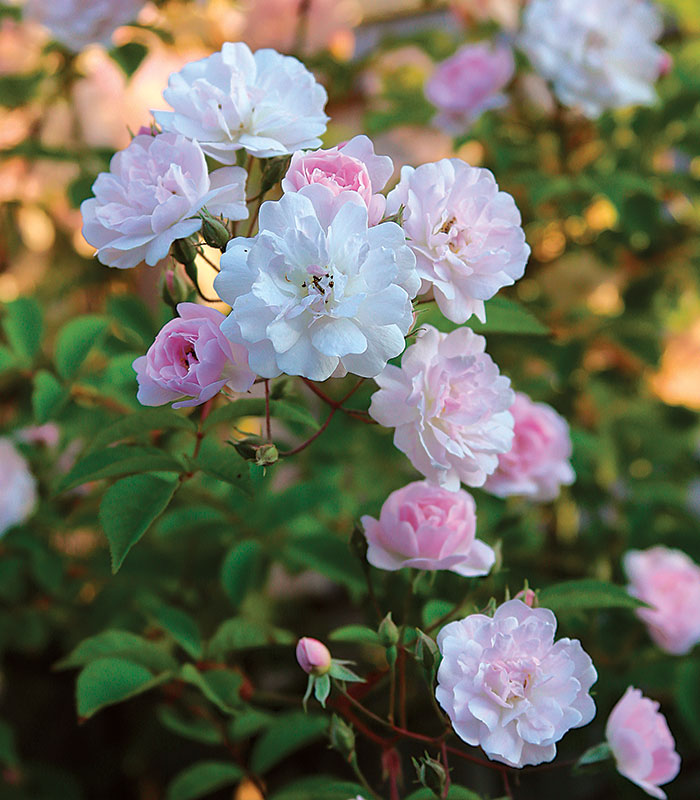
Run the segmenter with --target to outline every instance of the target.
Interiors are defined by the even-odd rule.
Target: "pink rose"
[[[680,768],[680,757],[675,751],[675,743],[664,716],[659,711],[659,703],[644,697],[641,691],[630,686],[612,710],[606,725],[606,738],[616,761],[618,771],[653,797],[665,800],[666,795],[658,786],[668,783],[678,775]]]
[[[332,149],[307,152],[298,151],[293,154],[289,168],[282,182],[284,193],[301,191],[311,197],[319,197],[335,208],[348,200],[361,201],[368,209],[369,225],[376,225],[384,215],[387,200],[380,192],[393,173],[393,165],[390,157],[375,155],[372,141],[362,134]]]
[[[397,570],[407,566],[422,570],[449,570],[468,577],[488,574],[495,561],[495,554],[491,547],[475,538],[476,524],[476,508],[472,496],[463,490],[451,492],[424,481],[417,481],[390,494],[381,509],[379,520],[364,515],[361,520],[369,547],[367,555],[368,561],[376,567],[387,570]]]
[[[452,56],[439,64],[425,86],[426,98],[440,110],[433,122],[448,133],[463,134],[484,111],[504,106],[508,99],[501,91],[509,82],[514,74],[515,64],[511,49],[504,45],[482,42],[463,46]]]
[[[33,514],[38,502],[37,482],[32,473],[26,460],[9,438],[0,436],[0,536],[4,535],[10,528],[23,523]]]
[[[322,642],[310,637],[303,637],[298,641],[296,649],[296,657],[299,664],[306,673],[312,674],[318,676],[326,674],[329,670],[331,666],[331,655],[328,649]]]
[[[514,420],[514,434],[513,445],[509,451],[499,456],[498,469],[486,480],[485,489],[498,496],[522,495],[541,501],[552,501],[559,493],[561,485],[570,485],[575,479],[575,474],[569,462],[572,450],[568,425],[564,419],[548,405],[534,402],[524,393],[516,393],[515,400],[510,410]]]
[[[215,396],[225,385],[234,391],[244,392],[251,388],[256,376],[249,368],[247,351],[243,345],[231,343],[220,331],[220,325],[226,317],[217,310],[192,303],[181,303],[177,307],[180,317],[170,320],[161,330],[145,356],[138,357],[133,363],[139,385],[137,398],[142,405],[155,406],[178,400],[172,408],[197,406]]]
[[[581,727],[589,723],[595,715],[595,704],[589,692],[598,677],[592,662],[578,640],[563,638],[555,642],[556,618],[548,608],[532,609],[519,600],[513,599],[501,605],[492,617],[478,613],[448,624],[436,636],[442,659],[438,672],[437,700],[448,715],[456,734],[468,744],[481,747],[489,758],[517,768],[552,761],[556,754],[556,744],[569,729]]]
[[[389,364],[375,379],[380,389],[372,396],[369,414],[382,425],[395,428],[394,445],[406,454],[415,468],[431,481],[451,491],[458,491],[461,482],[471,486],[481,486],[498,465],[498,456],[511,448],[513,434],[513,418],[509,411],[514,396],[508,379],[500,374],[497,366],[485,352],[485,339],[464,326],[447,335],[428,325],[422,325],[422,332],[403,354],[401,368]]]
[[[658,546],[644,551],[632,550],[626,553],[623,560],[624,569],[630,580],[628,591],[631,595],[647,603],[652,608],[641,608],[636,611],[638,617],[646,623],[650,636],[662,650],[675,655],[687,654],[700,640],[700,567],[681,551]]]

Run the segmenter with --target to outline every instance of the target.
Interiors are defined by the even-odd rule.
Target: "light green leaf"
[[[204,761],[189,767],[178,774],[168,787],[165,800],[195,800],[225,787],[239,782],[244,776],[243,770],[239,767],[228,762]]]
[[[35,421],[41,425],[50,419],[55,418],[67,401],[69,396],[69,390],[61,385],[54,375],[45,370],[39,370],[34,377],[34,383],[31,400]]]
[[[586,750],[576,763],[576,767],[579,767],[604,761],[612,758],[612,751],[607,741],[596,745]]]
[[[16,355],[25,363],[31,362],[39,351],[43,330],[43,319],[41,310],[37,302],[31,298],[22,297],[9,303],[5,304],[2,326],[10,346]]]
[[[57,337],[55,352],[56,367],[60,375],[65,379],[69,379],[75,376],[92,348],[100,342],[107,331],[108,321],[103,317],[95,315],[85,315],[70,321],[62,328]]]
[[[260,585],[264,564],[264,556],[262,548],[258,542],[251,540],[246,540],[234,546],[227,554],[223,562],[221,570],[221,582],[224,589],[235,608],[239,606],[250,589]]]
[[[90,663],[82,670],[77,679],[76,694],[78,716],[83,719],[88,718],[104,707],[120,702],[149,690],[170,678],[168,672],[156,677],[147,669],[141,665],[125,659],[117,658],[102,658]]]
[[[329,723],[327,717],[309,714],[300,711],[278,715],[274,725],[265,731],[254,745],[251,757],[251,767],[254,773],[262,774],[266,772],[288,756],[323,736],[327,730]]]
[[[199,660],[202,656],[202,644],[200,632],[195,621],[189,614],[175,607],[154,601],[146,603],[146,609],[160,627],[164,629],[192,658]]]
[[[355,643],[381,645],[377,631],[362,625],[353,624],[339,628],[330,633],[328,637],[331,641],[338,641]]]
[[[556,612],[572,610],[584,610],[606,608],[627,608],[634,609],[645,604],[628,594],[624,588],[610,583],[593,579],[581,579],[560,583],[541,590],[538,595],[539,605],[551,609]]]
[[[64,669],[84,666],[98,659],[106,657],[115,657],[132,661],[154,672],[158,672],[177,669],[178,663],[163,646],[128,631],[115,629],[107,629],[80,642],[69,655],[62,659],[55,665],[55,669]]]
[[[135,412],[117,420],[100,431],[90,443],[90,451],[96,451],[114,442],[120,441],[126,438],[135,437],[155,431],[168,430],[185,430],[194,432],[196,428],[190,419],[170,409],[156,408]]]
[[[349,800],[359,795],[365,797],[367,792],[360,784],[344,781],[339,781],[332,775],[313,775],[294,781],[270,796],[270,800],[322,800]]]
[[[119,480],[107,490],[100,505],[99,519],[109,542],[112,561],[112,569],[114,573],[118,571],[130,549],[144,534],[157,517],[165,510],[173,496],[177,485],[176,481],[166,481],[151,475],[133,475]]]

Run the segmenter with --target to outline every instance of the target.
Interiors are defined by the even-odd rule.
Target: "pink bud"
[[[144,126],[142,125],[139,129],[137,135],[141,135],[154,136],[154,132],[152,126]]]
[[[536,595],[533,589],[528,588],[522,590],[515,595],[514,599],[520,600],[525,603],[528,607],[533,608],[536,604]]]
[[[667,76],[665,75],[669,74],[673,66],[673,59],[671,55],[667,52],[663,51],[660,57],[659,62],[659,73],[660,77]]]
[[[306,673],[312,674],[318,676],[326,674],[329,670],[331,666],[331,655],[327,647],[321,642],[313,638],[308,637],[304,637],[299,640],[296,649],[296,657],[299,664]]]

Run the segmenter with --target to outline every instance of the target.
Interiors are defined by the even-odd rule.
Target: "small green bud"
[[[187,301],[189,294],[189,290],[187,286],[176,270],[175,269],[165,272],[161,293],[163,301],[175,311],[178,304]]]
[[[288,155],[279,157],[266,159],[261,178],[260,193],[263,194],[268,191],[280,181],[288,169],[290,158]]]
[[[394,646],[399,642],[399,630],[392,618],[391,612],[389,612],[381,622],[378,629],[379,638],[382,644],[387,648]]]
[[[330,745],[349,761],[354,756],[355,750],[355,735],[353,729],[340,717],[334,714],[331,720],[329,731]]]
[[[202,220],[202,235],[206,243],[211,247],[218,248],[221,252],[225,251],[227,244],[231,237],[229,232],[225,225],[218,219],[214,217],[205,210],[199,213]]]
[[[255,462],[260,466],[266,466],[275,463],[279,458],[279,453],[277,447],[271,443],[267,443],[258,447],[255,453]]]
[[[248,461],[257,461],[257,452],[261,445],[261,440],[257,437],[248,437],[238,441],[231,442],[236,450],[242,458]]]
[[[419,760],[413,759],[413,763],[417,773],[418,781],[432,792],[436,797],[441,798],[444,796],[444,791],[447,778],[447,772],[441,763],[431,758],[426,754]]]
[[[176,260],[188,267],[194,264],[197,254],[196,239],[192,237],[184,239],[178,239],[173,242],[171,249],[171,253]],[[191,277],[190,272],[188,268],[188,276]]]

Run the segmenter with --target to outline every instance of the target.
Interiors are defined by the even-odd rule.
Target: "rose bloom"
[[[668,783],[679,774],[681,757],[675,752],[675,743],[665,718],[659,711],[659,703],[644,697],[641,691],[630,686],[612,710],[606,725],[606,738],[615,759],[618,771],[653,797],[665,800],[666,795],[658,786]]]
[[[645,0],[587,0],[586,4],[575,0],[531,0],[525,9],[523,30],[519,42],[535,69],[554,85],[554,90],[563,103],[578,108],[588,117],[595,118],[606,110],[633,105],[650,105],[657,99],[653,84],[668,67],[668,55],[655,43],[663,31],[661,16],[655,6]]]
[[[501,91],[510,81],[516,69],[512,52],[509,46],[480,42],[463,46],[452,56],[439,64],[425,87],[426,98],[441,112],[434,119],[435,125],[449,133],[457,135],[464,133],[483,112],[504,106],[508,99]]]
[[[37,504],[37,492],[36,481],[30,470],[27,462],[9,439],[2,437],[0,443],[0,536],[4,535],[9,529],[26,521],[32,514]]]
[[[452,492],[424,481],[417,481],[391,493],[381,508],[379,520],[367,515],[361,518],[368,544],[367,560],[374,566],[386,570],[396,570],[407,567],[423,570],[450,570],[466,577],[487,575],[495,561],[495,554],[491,547],[476,538],[476,507],[473,497],[464,490]]]
[[[371,378],[381,372],[388,360],[402,353],[413,319],[411,301],[419,287],[413,254],[406,245],[403,230],[391,221],[368,228],[367,208],[356,202],[345,203],[336,211],[322,202],[317,206],[304,193],[288,193],[279,200],[263,203],[260,213],[260,231],[254,239],[238,238],[231,241],[221,259],[221,271],[213,283],[220,297],[233,307],[221,330],[233,341],[245,343],[249,351],[251,368],[266,379],[284,373],[322,382],[340,369]]]
[[[438,672],[437,700],[447,713],[458,736],[470,745],[481,747],[489,758],[514,767],[520,767],[552,761],[556,754],[556,744],[568,730],[589,724],[595,714],[595,704],[588,691],[598,678],[590,658],[578,641],[564,638],[554,642],[557,620],[549,609],[531,608],[515,598],[501,605],[492,618],[483,614],[473,614],[462,620],[449,623],[438,633],[437,642],[443,657]]]
[[[180,135],[167,133],[154,136],[137,134],[126,149],[115,154],[110,163],[110,172],[100,174],[92,187],[95,197],[82,202],[83,235],[87,242],[97,248],[97,257],[104,265],[120,268],[131,268],[143,261],[152,266],[165,258],[174,240],[188,237],[201,228],[202,221],[197,215],[206,206],[211,213],[235,220],[245,219],[248,215],[245,199],[246,171],[239,167],[221,168],[208,174],[205,157],[198,144]]]
[[[332,660],[331,655],[328,649],[323,643],[316,639],[309,637],[303,637],[298,642],[296,648],[296,657],[299,664],[306,673],[313,674],[319,676],[327,673],[330,668]]]
[[[270,49],[258,50],[254,55],[245,43],[224,43],[220,52],[186,65],[181,71],[171,75],[163,97],[174,110],[152,112],[163,129],[180,133],[199,142],[205,153],[225,164],[235,164],[237,150],[244,148],[252,155],[260,158],[290,154],[297,150],[318,147],[328,119],[324,111],[327,96],[325,90],[301,62]]]
[[[514,402],[510,409],[514,422],[514,437],[511,450],[499,456],[498,468],[486,481],[484,489],[500,497],[516,495],[526,496],[539,501],[549,501],[555,499],[559,493],[561,485],[568,485],[574,482],[575,474],[569,462],[572,451],[568,423],[547,404],[534,402],[524,393],[516,393]]]
[[[466,327],[444,334],[425,324],[415,343],[406,350],[400,368],[389,364],[375,379],[380,388],[372,397],[369,414],[382,425],[395,428],[394,444],[426,478],[451,491],[458,491],[461,481],[470,486],[481,486],[498,465],[498,456],[510,449],[513,438],[513,418],[509,410],[514,398],[508,378],[501,376],[497,366],[485,352],[485,339]]]
[[[298,151],[292,157],[288,171],[282,181],[282,189],[286,192],[302,191],[309,196],[318,196],[320,202],[339,204],[348,200],[360,200],[368,209],[369,225],[376,225],[382,218],[386,205],[386,198],[380,193],[393,173],[393,163],[389,157],[375,155],[372,141],[362,134],[332,149],[308,152]]]
[[[249,368],[247,354],[244,346],[231,344],[219,329],[226,316],[217,310],[192,303],[181,303],[176,307],[180,316],[166,323],[145,355],[138,358],[133,362],[139,386],[137,398],[142,405],[157,406],[176,400],[172,408],[196,406],[209,400],[226,386],[237,392],[247,392],[254,383],[255,375]]]
[[[115,29],[127,23],[135,21],[141,8],[145,5],[145,0],[70,0],[26,0],[23,10],[23,18],[36,22],[49,29],[54,39],[73,51],[78,52],[91,43],[100,43],[108,47],[112,45],[111,38]]]
[[[530,251],[521,224],[521,218],[512,196],[500,190],[491,172],[485,169],[472,167],[460,159],[452,158],[422,165],[416,169],[406,166],[402,168],[400,182],[388,195],[387,212],[394,215],[403,204],[403,225],[410,245],[416,255],[418,272],[423,281],[422,292],[432,287],[437,304],[444,315],[454,322],[463,323],[473,314],[485,322],[484,302],[494,296],[501,287],[512,284],[523,275]]]
[[[680,655],[688,653],[700,640],[700,567],[681,551],[658,546],[643,551],[633,550],[627,552],[623,559],[624,569],[630,581],[627,592],[646,603],[652,608],[638,608],[635,613],[647,626],[650,636],[661,649],[671,654]]]

